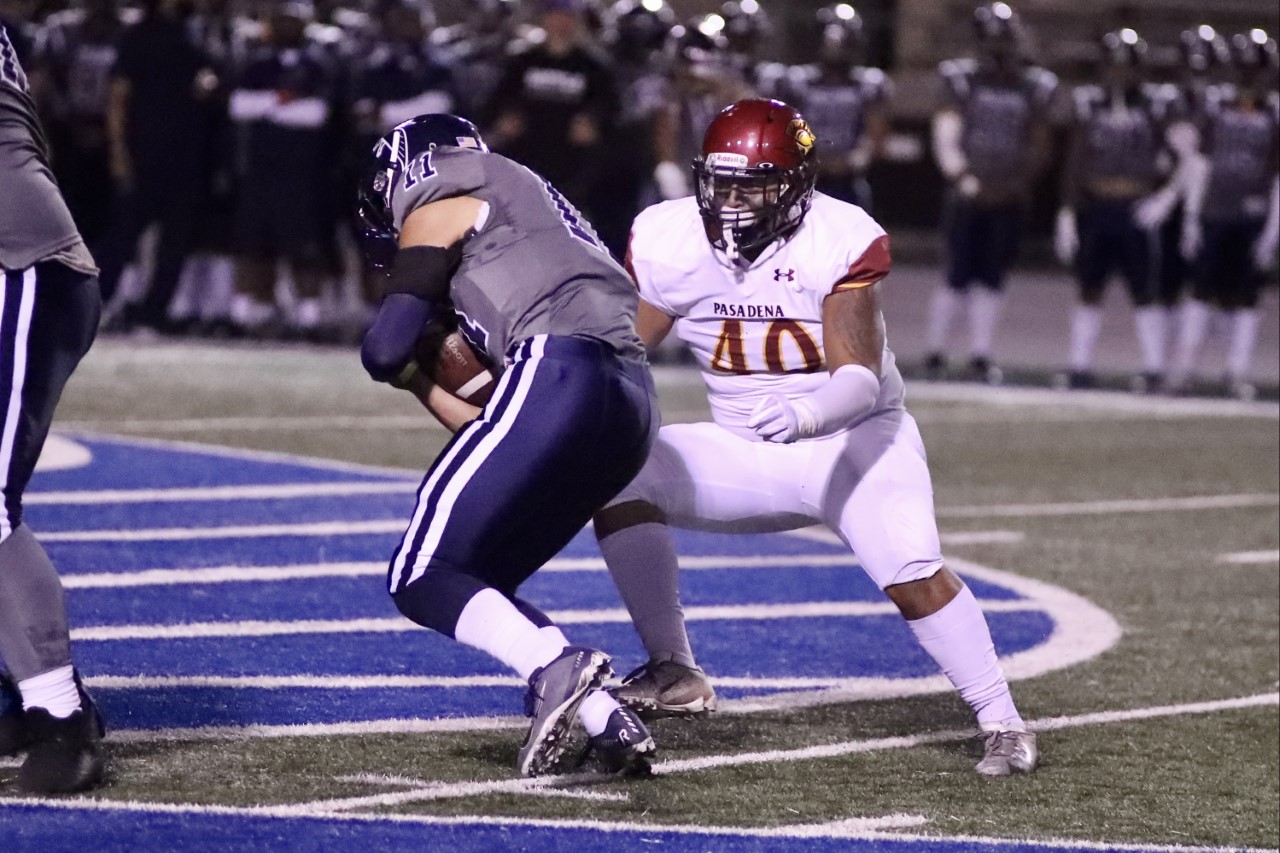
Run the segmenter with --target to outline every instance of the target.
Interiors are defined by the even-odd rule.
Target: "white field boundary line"
[[[243,582],[268,582],[333,577],[386,576],[387,562],[336,562],[277,566],[230,566],[189,569],[150,569],[131,572],[67,573],[62,578],[64,588],[73,589]],[[783,555],[702,555],[681,557],[681,570],[726,570],[768,568],[857,568],[861,564],[854,553],[839,554]],[[1019,533],[997,530],[960,532],[942,535],[942,542],[955,545],[1012,543],[1022,540]],[[555,558],[541,568],[539,572],[603,572],[607,570],[603,557]],[[815,533],[810,537],[820,541],[827,541]]]
[[[1010,680],[1034,677],[1089,661],[1114,646],[1121,638],[1121,628],[1112,616],[1086,599],[1060,587],[953,557],[948,561],[956,572],[1008,588],[1047,614],[1055,625],[1049,637],[1042,644],[1002,658],[1002,669]],[[359,735],[378,733],[417,733],[520,728],[528,724],[520,717],[473,717],[442,719],[390,719],[321,724],[228,726],[142,730],[117,730],[111,737],[120,741],[235,740],[257,738]],[[942,674],[910,678],[860,677],[835,679],[825,686],[789,685],[787,693],[722,700],[718,713],[727,714],[788,710],[848,702],[897,698],[953,691],[951,683]],[[730,684],[713,674],[713,683]]]
[[[70,637],[78,642],[159,639],[228,638],[323,634],[419,632],[421,627],[403,617],[340,620],[303,620],[281,621],[259,620],[166,624],[149,624],[96,626],[74,629]],[[895,616],[900,612],[891,601],[819,601],[782,604],[717,605],[684,608],[686,621],[765,620],[796,618]],[[632,622],[629,614],[623,607],[605,609],[548,611],[548,616],[558,624],[626,624]],[[1016,600],[981,600],[984,612],[1021,612],[1041,609],[1036,602]]]
[[[973,729],[932,732],[912,735],[849,741],[784,750],[721,754],[681,760],[661,761],[653,765],[653,775],[662,776],[733,767],[810,761],[959,741],[973,737]],[[475,796],[482,794],[519,794],[530,788],[561,784],[584,784],[584,775],[576,776],[505,779],[485,782],[437,783],[414,790],[355,797],[314,801],[293,806],[304,813],[331,813]],[[1101,725],[1280,705],[1280,693],[1269,693],[1230,699],[1063,716],[1029,721],[1028,728],[1040,732],[1094,725]]]
[[[252,500],[284,500],[308,498],[393,494],[413,494],[419,486],[419,480],[406,480],[393,482],[376,482],[362,481],[226,486],[158,489],[74,490],[27,493],[24,497],[24,504],[31,505],[111,505],[139,503],[201,502]]]
[[[1256,564],[1264,564],[1280,562],[1280,549],[1271,549],[1269,550],[1261,550],[1237,552],[1220,555],[1216,560],[1220,563],[1243,565]]]
[[[163,541],[294,536],[329,536],[403,533],[406,521],[398,519],[355,521],[336,520],[332,521],[284,524],[142,529],[138,530],[93,530],[48,532],[40,534],[43,542],[118,542]],[[1242,494],[1057,503],[938,507],[935,514],[940,518],[1030,517],[1088,515],[1271,507],[1280,505],[1280,494]]]

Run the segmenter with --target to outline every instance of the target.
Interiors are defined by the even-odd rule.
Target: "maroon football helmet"
[[[765,99],[746,99],[728,106],[711,122],[704,137],[702,152],[693,162],[698,206],[709,231],[712,244],[734,258],[744,252],[751,252],[791,233],[800,224],[811,203],[817,172],[816,140],[809,125],[797,110],[779,101]]]

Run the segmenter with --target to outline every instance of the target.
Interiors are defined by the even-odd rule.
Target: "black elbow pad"
[[[461,254],[460,243],[454,247],[414,246],[399,249],[384,283],[384,295],[399,293],[412,295],[433,304],[443,301],[449,294],[450,280]]]

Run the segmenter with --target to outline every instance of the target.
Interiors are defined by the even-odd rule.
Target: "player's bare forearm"
[[[879,282],[839,292],[828,295],[823,304],[823,340],[829,370],[833,372],[843,366],[851,364],[864,366],[879,377],[885,340],[885,328],[880,305]]]
[[[398,386],[412,393],[445,428],[454,433],[481,414],[481,409],[451,394],[431,381],[423,370],[416,370]]]
[[[640,299],[638,309],[636,327],[637,333],[647,349],[651,351],[663,341],[673,326],[674,319],[642,299]]]

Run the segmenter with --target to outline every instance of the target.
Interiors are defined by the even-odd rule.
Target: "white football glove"
[[[1072,208],[1064,207],[1059,210],[1056,221],[1054,245],[1056,256],[1063,265],[1070,265],[1075,257],[1079,248],[1079,237],[1075,212]]]
[[[974,198],[981,192],[981,184],[978,178],[970,174],[966,174],[958,181],[957,186],[959,193],[966,198]]]
[[[1147,231],[1153,231],[1159,229],[1169,217],[1177,203],[1178,198],[1176,193],[1162,190],[1151,194],[1137,202],[1133,209],[1133,218],[1136,225],[1141,229]]]
[[[775,443],[790,443],[797,440],[829,435],[849,427],[874,410],[880,391],[879,377],[864,365],[847,364],[840,367],[820,386],[808,395],[792,400],[780,395],[770,395],[758,403],[747,421],[747,426],[764,440]]]
[[[759,402],[746,422],[748,427],[766,441],[777,443],[791,443],[797,439],[798,419],[794,406],[787,398],[779,395],[772,395]]]

